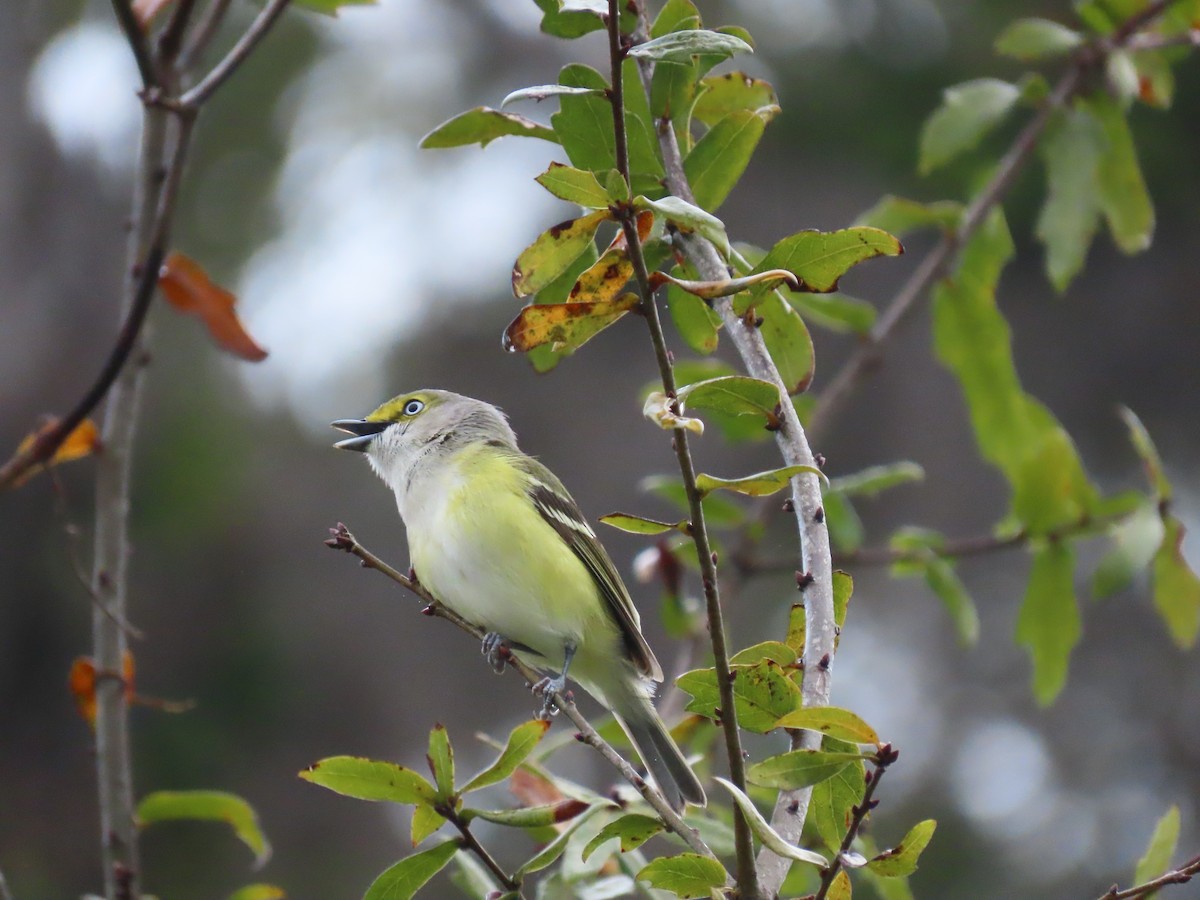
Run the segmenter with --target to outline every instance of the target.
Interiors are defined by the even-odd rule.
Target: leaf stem
[[[521,892],[521,881],[515,879],[508,875],[489,852],[479,841],[466,822],[462,818],[455,809],[448,805],[435,810],[445,817],[459,832],[466,848],[476,855],[482,863],[498,880],[506,892],[510,892],[516,895],[520,900],[524,900],[524,896]]]
[[[579,730],[578,740],[595,748],[642,796],[659,815],[670,830],[677,834],[694,852],[716,859],[715,854],[670,806],[660,792],[647,781],[601,737],[590,723],[578,710],[568,693],[555,692],[552,696],[556,705]],[[406,576],[382,560],[358,542],[344,524],[340,523],[330,531],[332,537],[325,541],[326,546],[352,554],[360,559],[364,567],[379,571],[426,602],[425,614],[445,619],[480,641],[484,636],[484,631],[446,607],[414,577]],[[505,661],[532,685],[539,680],[539,673],[511,654]]]
[[[1175,869],[1170,871],[1159,877],[1124,890],[1118,890],[1116,884],[1107,892],[1097,900],[1129,900],[1149,896],[1160,888],[1172,885],[1188,883],[1194,876],[1200,874],[1200,856],[1197,856]]]
[[[745,791],[745,765],[737,716],[715,558],[708,536],[701,495],[696,484],[696,474],[686,429],[675,428],[672,441],[688,501],[693,539],[700,568],[721,705],[721,721],[731,780],[740,790]],[[619,204],[615,211],[623,232],[639,289],[642,309],[654,350],[664,393],[677,405],[674,373],[638,232],[635,213],[629,204]],[[607,23],[611,69],[611,95],[617,168],[632,191],[632,175],[629,164],[624,108],[623,65],[625,54],[621,48],[618,0],[609,0]],[[736,875],[740,896],[745,900],[760,897],[750,826],[740,810],[735,810]]]

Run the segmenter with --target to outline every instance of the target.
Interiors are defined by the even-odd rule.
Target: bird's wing
[[[622,634],[626,648],[639,671],[657,681],[663,681],[662,669],[641,632],[639,615],[612,561],[574,501],[556,476],[538,461],[523,455],[517,462],[519,467],[528,477],[527,492],[536,509],[564,540],[589,571]]]

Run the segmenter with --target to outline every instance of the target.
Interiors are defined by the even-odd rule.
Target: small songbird
[[[442,390],[420,390],[390,399],[365,418],[337,420],[331,426],[354,436],[335,443],[336,448],[365,452],[372,468],[392,489],[407,530],[411,562],[419,580],[442,604],[487,632],[483,650],[494,666],[503,667],[502,644],[536,669],[559,673],[541,685],[550,710],[552,692],[565,689],[567,675],[618,717],[667,801],[678,811],[688,802],[704,806],[705,792],[651,704],[655,682],[662,682],[663,672],[641,632],[639,615],[610,557],[557,477],[538,461],[518,450],[515,434],[501,410],[485,402]]]

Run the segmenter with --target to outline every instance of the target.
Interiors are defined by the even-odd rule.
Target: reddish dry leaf
[[[640,242],[644,243],[650,235],[654,219],[653,213],[647,209],[637,213],[636,221],[638,237]],[[624,229],[619,229],[607,249],[625,248],[626,244]]]
[[[230,353],[248,361],[255,362],[265,359],[268,353],[250,337],[234,309],[237,300],[233,294],[211,281],[200,265],[185,255],[173,251],[167,258],[159,272],[159,286],[166,299],[179,311],[196,315],[203,320],[217,344]]]
[[[96,672],[93,660],[88,657],[76,657],[70,669],[68,679],[68,687],[76,702],[79,714],[94,728],[96,715]],[[123,678],[126,703],[131,704],[134,699],[134,662],[132,654],[126,649],[123,658]]]
[[[131,7],[135,18],[143,31],[146,31],[153,20],[160,11],[170,4],[171,0],[133,0]]]
[[[39,472],[52,466],[86,457],[98,451],[101,445],[98,427],[91,419],[85,419],[69,433],[50,459],[28,470],[13,482],[13,487],[19,486]],[[25,436],[18,446],[16,456],[22,455],[31,449],[40,437],[57,426],[59,419],[52,417],[47,417],[37,430]]]
[[[524,768],[518,768],[512,775],[510,779],[510,790],[523,807],[533,807],[557,803],[566,799],[559,789],[547,779]]]

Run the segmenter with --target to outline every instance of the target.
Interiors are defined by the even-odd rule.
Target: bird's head
[[[331,426],[353,436],[334,443],[336,448],[364,452],[375,471],[395,490],[399,490],[409,482],[412,471],[418,464],[435,463],[444,455],[476,442],[492,442],[515,447],[515,436],[504,415],[497,407],[479,400],[443,390],[423,389],[399,395],[381,405],[363,419],[343,419],[332,422]]]

